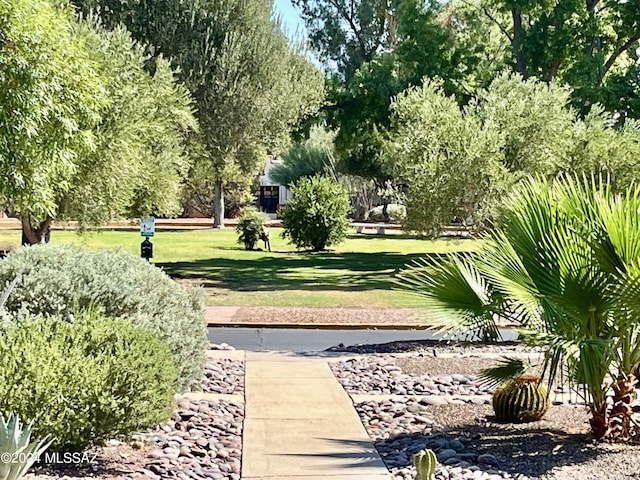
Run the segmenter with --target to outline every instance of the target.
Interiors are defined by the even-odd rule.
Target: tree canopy
[[[147,58],[141,46],[136,43],[122,26],[110,31],[91,21],[83,21],[74,26],[74,34],[85,41],[91,59],[104,80],[105,90],[110,100],[108,107],[103,110],[101,120],[95,131],[94,149],[86,154],[73,179],[70,190],[61,202],[59,218],[78,219],[82,225],[103,223],[118,215],[137,217],[150,214],[173,215],[180,213],[181,184],[187,176],[192,159],[187,150],[187,139],[197,133],[198,125],[193,113],[193,104],[188,90],[176,80],[168,62],[162,57],[156,58],[154,72],[151,76],[144,67]]]
[[[11,213],[21,219],[24,234],[29,242],[35,242],[48,230],[50,221],[57,216],[60,199],[70,191],[73,179],[87,154],[95,148],[95,129],[109,103],[104,80],[94,66],[84,41],[71,33],[71,12],[54,8],[48,0],[0,0],[0,63],[2,67],[0,79],[0,203]]]
[[[494,80],[488,88],[481,90],[475,100],[463,108],[459,107],[453,96],[447,96],[440,84],[431,82],[408,90],[397,98],[392,106],[393,122],[385,153],[390,171],[408,184],[406,228],[430,235],[436,235],[456,217],[471,220],[476,228],[489,225],[498,217],[498,206],[505,193],[526,176],[539,175],[549,178],[570,174],[602,174],[611,178],[613,188],[620,191],[639,179],[637,167],[640,132],[636,122],[631,121],[623,128],[613,129],[614,118],[595,108],[584,120],[570,107],[570,90],[553,83],[549,84],[532,79],[524,81],[519,75],[504,75]]]
[[[57,9],[48,1],[3,0],[0,18],[0,63],[2,70],[0,85],[0,201],[8,211],[22,219],[24,243],[38,243],[46,236],[52,219],[75,219],[83,226],[99,224],[121,214],[176,213],[179,185],[189,165],[183,146],[186,136],[197,127],[191,108],[191,101],[187,91],[176,84],[167,62],[159,58],[153,77],[144,70],[146,57],[123,28],[109,33],[90,21],[78,22],[68,9]]]
[[[77,3],[85,12],[96,11],[109,27],[123,23],[137,40],[147,43],[153,56],[164,55],[178,69],[180,77],[195,99],[204,150],[202,160],[212,163],[215,183],[214,225],[221,225],[223,218],[223,182],[235,176],[251,175],[257,172],[258,164],[268,150],[276,149],[283,145],[290,130],[299,120],[315,111],[323,97],[323,79],[320,73],[306,57],[300,46],[291,46],[279,23],[271,17],[272,2],[260,0],[239,1],[231,0],[181,1],[177,0],[124,2],[108,0],[81,0]]]

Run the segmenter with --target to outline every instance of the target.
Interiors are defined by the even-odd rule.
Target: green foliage
[[[493,393],[492,402],[497,421],[520,423],[536,421],[542,418],[549,408],[549,394],[546,386],[541,383],[541,379],[532,375],[519,375],[498,386]]]
[[[397,35],[393,14],[397,1],[385,2],[378,0],[359,0],[352,2],[342,0],[334,1],[293,0],[293,4],[300,9],[301,15],[306,24],[312,48],[319,54],[321,60],[335,63],[341,75],[349,79],[362,63],[370,61],[381,48],[393,45]]]
[[[622,192],[632,184],[640,180],[640,125],[638,121],[629,119],[621,126],[616,127],[614,119],[599,108],[593,108],[583,120],[576,121],[573,133],[573,139],[569,153],[569,160],[566,171],[576,175],[587,174],[608,176],[614,191]]]
[[[484,384],[494,386],[505,382],[523,374],[531,367],[528,361],[521,358],[513,357],[504,357],[493,367],[487,368],[482,370],[480,375]]]
[[[197,103],[197,112],[205,154],[201,159],[213,165],[216,188],[214,215],[216,226],[222,222],[223,183],[237,175],[244,176],[255,174],[266,150],[276,150],[283,145],[291,128],[301,119],[317,110],[323,95],[323,78],[318,70],[305,55],[302,44],[292,46],[271,13],[272,3],[259,0],[227,0],[223,1],[169,0],[158,2],[122,2],[118,0],[80,0],[76,3],[85,14],[93,7],[97,8],[102,19],[109,28],[124,24],[136,40],[148,45],[154,59],[160,54],[171,60],[172,64],[179,69],[180,77]]]
[[[466,107],[461,110],[453,97],[447,97],[439,84],[427,83],[421,88],[409,90],[398,97],[393,104],[393,132],[387,142],[388,169],[408,184],[406,228],[434,236],[456,216],[464,220],[471,219],[476,228],[492,223],[497,219],[499,202],[516,183],[528,175],[542,175],[548,178],[569,174],[603,174],[609,176],[616,191],[621,191],[638,177],[638,163],[640,131],[635,121],[630,121],[622,128],[614,128],[613,119],[596,107],[582,121],[569,106],[570,91],[553,83],[545,84],[533,79],[524,81],[519,75],[504,75],[498,77]]]
[[[579,1],[575,0],[539,1],[486,0],[479,2],[486,21],[498,24],[511,48],[511,62],[517,72],[526,77],[536,77],[544,81],[550,81],[556,78],[574,88],[574,105],[585,115],[602,97],[611,99],[611,87],[617,88],[606,81],[612,73],[620,78],[632,71],[637,60],[637,49],[640,44],[640,5],[636,2],[611,0]],[[613,110],[623,111],[628,107],[627,98],[621,94]]]
[[[574,142],[573,134],[575,115],[568,107],[570,99],[570,90],[555,83],[545,84],[534,79],[525,81],[521,76],[504,73],[494,80],[488,88],[480,91],[467,114],[476,116],[483,125],[495,131],[501,156],[500,160],[516,180],[524,176],[537,174],[548,175],[564,170],[568,153]]]
[[[483,125],[477,117],[460,109],[454,98],[445,96],[439,89],[439,85],[427,82],[420,88],[410,89],[398,97],[393,105],[393,134],[387,144],[387,162],[397,178],[404,180],[409,185],[406,200],[407,217],[404,225],[406,229],[434,236],[440,233],[442,226],[450,223],[455,216],[465,219],[472,216],[478,224],[490,218],[493,200],[500,197],[506,174],[500,155],[500,133],[490,125]]]
[[[640,269],[637,262],[640,251],[640,187],[633,185],[621,194],[614,194],[610,182],[598,177],[580,180],[570,177],[562,181],[528,180],[509,196],[505,206],[500,227],[477,253],[427,259],[404,270],[400,275],[400,282],[422,296],[442,328],[461,331],[487,338],[498,338],[496,319],[501,317],[517,322],[521,327],[521,336],[526,343],[543,347],[545,351],[544,373],[548,373],[548,381],[551,385],[561,368],[569,368],[571,378],[579,378],[592,413],[592,427],[595,437],[621,441],[638,438],[638,431],[627,421],[633,394],[627,395],[628,380],[640,363],[640,294]],[[607,403],[606,394],[613,382],[615,392],[612,406]],[[609,372],[619,372],[614,381],[610,381]]]
[[[413,456],[413,463],[417,472],[415,480],[431,480],[433,477],[437,463],[436,454],[430,449],[426,449],[420,451]]]
[[[86,154],[95,148],[95,126],[99,123],[104,108],[109,105],[104,82],[92,61],[84,41],[71,33],[71,17],[69,11],[55,8],[49,0],[0,0],[0,63],[2,70],[0,81],[0,204],[22,219],[31,241],[38,241],[40,232],[34,234],[31,227],[38,225],[57,215],[60,198],[68,193],[79,165]]]
[[[246,250],[253,250],[261,237],[262,227],[266,219],[266,215],[259,211],[255,208],[251,207],[243,210],[242,215],[236,227],[236,231],[239,233],[238,242],[239,243],[243,244]]]
[[[179,373],[179,389],[184,390],[199,383],[203,371],[207,334],[203,314],[202,293],[198,290],[187,290],[176,283],[160,270],[147,262],[126,252],[105,250],[97,251],[87,251],[74,246],[48,244],[17,249],[0,262],[0,286],[13,280],[18,272],[23,270],[22,278],[9,297],[5,307],[9,312],[27,312],[34,315],[53,316],[71,321],[74,317],[76,309],[92,308],[99,314],[111,317],[126,319],[134,324],[151,330],[170,345]]]
[[[279,214],[282,219],[284,228],[283,237],[288,239],[298,248],[310,247],[314,251],[319,251],[345,240],[349,222],[347,216],[349,209],[349,198],[344,188],[326,176],[316,176],[311,178],[302,178],[291,186],[292,197],[281,210]]]
[[[3,360],[0,370],[0,411],[11,411],[34,422],[36,435],[53,437],[52,448],[59,451],[80,451],[91,445],[114,437],[139,431],[167,420],[171,414],[173,397],[176,389],[177,371],[169,347],[154,333],[132,325],[127,319],[115,320],[88,313],[80,313],[70,322],[55,317],[45,318],[22,317],[3,327],[0,339],[0,356]]]
[[[281,163],[273,167],[269,174],[270,178],[279,184],[288,187],[302,177],[310,177],[318,174],[327,173],[333,168],[334,160],[333,149],[334,151],[333,141],[336,134],[317,126],[311,128],[308,139],[294,142],[288,149],[281,154]]]
[[[192,136],[199,126],[192,112],[192,101],[188,90],[177,82],[167,60],[161,57],[156,60],[153,76],[144,69],[148,59],[141,46],[135,43],[124,27],[120,26],[110,31],[88,20],[74,24],[74,35],[83,39],[90,52],[90,59],[104,80],[104,87],[110,101],[95,132],[94,149],[83,157],[75,172],[69,193],[60,202],[59,218],[80,220],[82,226],[104,223],[118,216],[138,217],[151,214],[162,215],[175,215],[180,213],[180,195],[181,183],[188,173],[191,161],[186,149],[185,139]]]
[[[210,162],[196,161],[192,165],[187,178],[183,186],[181,202],[183,210],[185,216],[202,216],[206,218],[214,218],[214,198],[215,180],[214,169]],[[257,190],[257,178],[253,178],[249,175],[238,175],[233,175],[233,180],[225,181],[225,196],[224,200],[225,218],[237,218],[243,209],[254,201],[253,191]]]
[[[395,223],[402,223],[406,218],[406,209],[403,205],[395,204],[388,204],[387,209],[387,213],[390,222]],[[385,221],[383,213],[383,206],[377,206],[372,209],[367,213],[366,220],[376,222],[381,222]]]
[[[12,461],[8,462],[4,460],[0,461],[0,480],[18,480],[23,477],[31,466],[51,444],[47,436],[38,440],[30,441],[32,431],[33,423],[29,423],[23,430],[18,414],[10,413],[5,420],[5,415],[0,414],[0,455],[9,454]]]

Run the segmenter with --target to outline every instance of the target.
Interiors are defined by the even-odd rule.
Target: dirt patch
[[[300,325],[341,325],[350,326],[357,325],[376,326],[380,328],[389,328],[395,326],[424,326],[425,322],[414,317],[415,311],[411,309],[363,308],[313,308],[291,307],[240,307],[236,313],[230,321],[237,324],[267,324],[278,325],[289,324],[293,326]]]
[[[395,363],[405,374],[415,376],[420,376],[427,373],[442,375],[453,373],[465,375],[476,375],[480,373],[482,369],[495,367],[497,359],[477,356],[464,357],[443,358],[425,355],[423,356],[399,357],[395,359]]]

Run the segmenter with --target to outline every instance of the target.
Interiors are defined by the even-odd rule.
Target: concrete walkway
[[[265,479],[310,480],[389,480],[390,476],[360,421],[349,397],[334,377],[325,361],[318,359],[305,359],[271,353],[246,352],[245,401],[245,418],[243,438],[242,480]]]

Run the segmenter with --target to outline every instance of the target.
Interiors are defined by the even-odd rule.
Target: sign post
[[[148,261],[153,257],[153,245],[149,238],[154,236],[155,230],[155,220],[153,216],[141,217],[140,228],[140,234],[145,238],[141,244],[140,251],[140,256]]]

